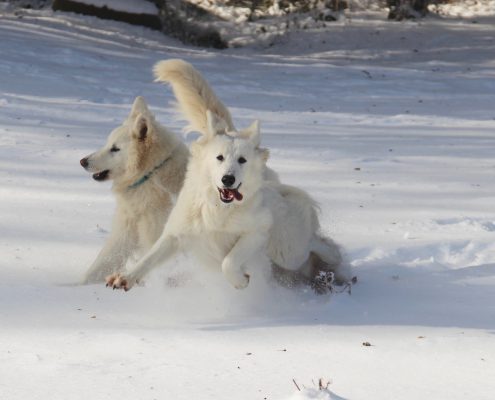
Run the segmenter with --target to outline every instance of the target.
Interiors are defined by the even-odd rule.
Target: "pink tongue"
[[[236,190],[232,190],[233,193],[236,200],[241,201],[243,199],[243,195],[239,192]]]

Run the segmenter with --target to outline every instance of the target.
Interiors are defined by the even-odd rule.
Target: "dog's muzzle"
[[[105,170],[100,172],[99,172],[92,175],[93,179],[97,181],[103,181],[107,179],[110,171],[109,170]]]
[[[217,188],[219,192],[220,198],[221,201],[225,203],[231,203],[234,199],[238,201],[240,201],[243,199],[243,195],[238,190],[241,185],[241,184],[236,188]]]
[[[106,180],[109,176],[110,170],[103,170],[92,175],[93,179],[97,181],[102,181]],[[88,157],[87,157],[80,159],[80,165],[86,170],[90,169],[89,168],[89,161]]]

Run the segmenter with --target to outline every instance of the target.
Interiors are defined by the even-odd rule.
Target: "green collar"
[[[130,185],[129,185],[127,189],[130,190],[134,189],[138,187],[150,179],[150,178],[156,170],[160,169],[171,157],[170,155],[169,157],[164,160],[158,165],[154,167],[151,171],[146,174]]]

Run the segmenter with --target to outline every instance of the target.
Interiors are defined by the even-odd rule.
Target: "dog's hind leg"
[[[272,262],[272,275],[275,280],[280,286],[291,289],[296,288],[302,286],[311,286],[312,279],[306,274],[298,270],[295,271],[284,268]]]
[[[302,272],[311,277],[314,277],[318,275],[320,271],[329,272],[333,272],[335,276],[335,282],[338,284],[348,283],[352,278],[352,272],[348,263],[344,259],[341,251],[338,245],[330,239],[319,236],[315,236],[311,241],[310,246],[310,256],[308,260],[302,268]]]
[[[284,268],[272,263],[272,275],[276,282],[281,286],[290,289],[301,287],[311,288],[318,294],[325,294],[332,290],[332,284],[334,281],[334,273],[330,271],[327,271],[322,268],[318,268],[318,263],[315,259],[319,257],[312,252],[305,264],[298,270],[291,270]]]

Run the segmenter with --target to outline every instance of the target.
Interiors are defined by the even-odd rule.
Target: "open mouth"
[[[99,172],[92,175],[93,179],[97,181],[103,181],[107,179],[109,174],[109,170],[105,170],[100,172]]]
[[[221,201],[225,203],[231,203],[234,199],[240,202],[243,198],[243,196],[238,190],[241,185],[241,184],[236,188],[217,188],[219,192],[220,198]]]

